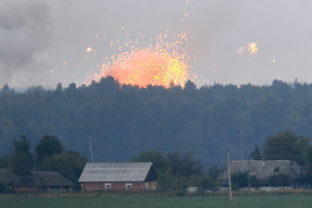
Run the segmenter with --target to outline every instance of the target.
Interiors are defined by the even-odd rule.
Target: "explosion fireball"
[[[111,57],[112,62],[103,63],[100,77],[104,77],[111,76],[121,84],[143,87],[147,87],[148,85],[157,86],[162,86],[168,88],[172,85],[179,85],[183,87],[185,83],[190,77],[188,71],[189,67],[187,63],[190,59],[185,51],[187,47],[182,43],[188,39],[187,35],[191,32],[172,35],[174,39],[171,43],[166,39],[169,35],[165,34],[158,35],[156,44],[151,44],[149,48],[145,48],[131,47],[130,52],[122,52],[116,56]],[[126,43],[127,47],[130,44]]]
[[[140,87],[146,87],[149,85],[157,85],[166,87],[170,87],[170,84],[179,85],[183,86],[186,81],[187,77],[187,65],[183,63],[168,53],[159,54],[155,52],[145,49],[136,52],[132,52],[124,61],[114,63],[107,73],[104,73],[104,76],[112,76],[122,84],[136,85]]]

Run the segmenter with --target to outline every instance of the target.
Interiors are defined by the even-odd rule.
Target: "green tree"
[[[242,187],[247,187],[248,185],[248,173],[246,172],[239,172],[237,173],[231,175],[231,176],[233,187],[233,189],[236,189]]]
[[[310,145],[310,143],[309,139],[298,136],[293,133],[289,131],[285,131],[278,134],[278,135],[267,138],[263,147],[263,158],[266,160],[289,160],[296,161],[299,165],[304,165],[304,156],[307,149]]]
[[[157,173],[157,179],[162,189],[168,189],[173,180],[171,172],[171,168],[169,163],[168,158],[161,153],[156,151],[146,151],[140,153],[131,160],[134,162],[152,162],[155,169]]]
[[[292,181],[290,177],[288,175],[282,174],[278,174],[270,176],[267,180],[268,185],[273,186],[288,186],[290,185]]]
[[[169,161],[168,160],[162,153],[155,151],[146,151],[140,153],[131,160],[134,162],[152,162],[153,164],[153,165],[157,171],[158,172],[163,172],[169,169],[170,167]]]
[[[254,151],[250,153],[251,158],[254,160],[262,160],[263,158],[260,150],[258,146],[256,144]]]
[[[46,135],[44,136],[43,136],[39,143],[37,145],[35,149],[37,156],[38,161],[42,161],[45,157],[49,157],[59,153],[63,152],[64,149],[62,144],[60,140],[55,136],[51,135]]]
[[[12,157],[10,156],[4,156],[0,157],[0,168],[7,168],[11,166],[12,162]]]
[[[213,190],[213,191],[217,189],[217,187],[216,180],[208,176],[204,177],[200,180],[200,185],[201,195],[204,195],[205,190]]]
[[[12,157],[13,167],[13,172],[19,176],[24,176],[29,175],[31,170],[33,167],[33,156],[30,152],[31,143],[30,142],[26,137],[25,135],[22,135],[20,139],[18,139],[13,142],[14,150]]]
[[[203,169],[199,161],[194,158],[192,154],[182,154],[178,152],[170,152],[172,153],[168,153],[167,158],[168,156],[169,163],[171,167],[172,174],[175,176],[179,176],[188,177],[196,175],[202,175],[203,173]]]
[[[72,181],[73,183],[78,184],[78,180],[87,161],[87,159],[83,156],[76,152],[70,151],[65,151],[59,154],[56,154],[50,157],[47,157],[42,161],[41,166],[41,170],[52,171],[57,171],[61,174],[66,178]]]

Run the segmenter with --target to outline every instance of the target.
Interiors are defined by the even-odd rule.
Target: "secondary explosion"
[[[257,48],[257,44],[255,43],[250,43],[248,49],[249,53],[252,54],[256,53],[259,49]]]
[[[190,59],[186,52],[187,44],[184,44],[187,39],[190,32],[186,33],[172,35],[174,39],[173,43],[167,40],[168,36],[167,34],[162,34],[157,37],[156,45],[151,43],[149,48],[143,48],[132,46],[130,52],[126,51],[115,56],[111,57],[112,61],[104,63],[103,62],[100,77],[112,76],[114,79],[118,80],[120,84],[130,85],[142,87],[147,87],[148,85],[157,86],[162,86],[168,88],[172,85],[179,85],[183,87],[186,81],[190,78],[189,71],[189,67],[188,63]]]

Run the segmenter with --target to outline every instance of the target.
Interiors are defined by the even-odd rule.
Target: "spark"
[[[89,47],[86,49],[86,53],[87,51],[88,53],[93,51],[93,48]]]

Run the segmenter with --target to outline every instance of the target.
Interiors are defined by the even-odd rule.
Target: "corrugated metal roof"
[[[147,178],[148,173],[152,166],[152,162],[139,162],[135,163],[87,163],[79,179],[79,182],[113,182],[122,181],[126,182],[143,181]]]
[[[231,164],[231,174],[235,174],[241,172],[247,172],[247,174],[250,170],[250,174],[254,175],[259,179],[265,179],[273,175],[278,173],[287,175],[292,178],[296,179],[300,177],[300,171],[301,167],[295,162],[288,160],[252,160],[251,159],[250,164],[248,160],[241,160],[239,161],[232,161]],[[227,178],[227,170],[226,170],[217,178],[220,180],[226,180]]]

